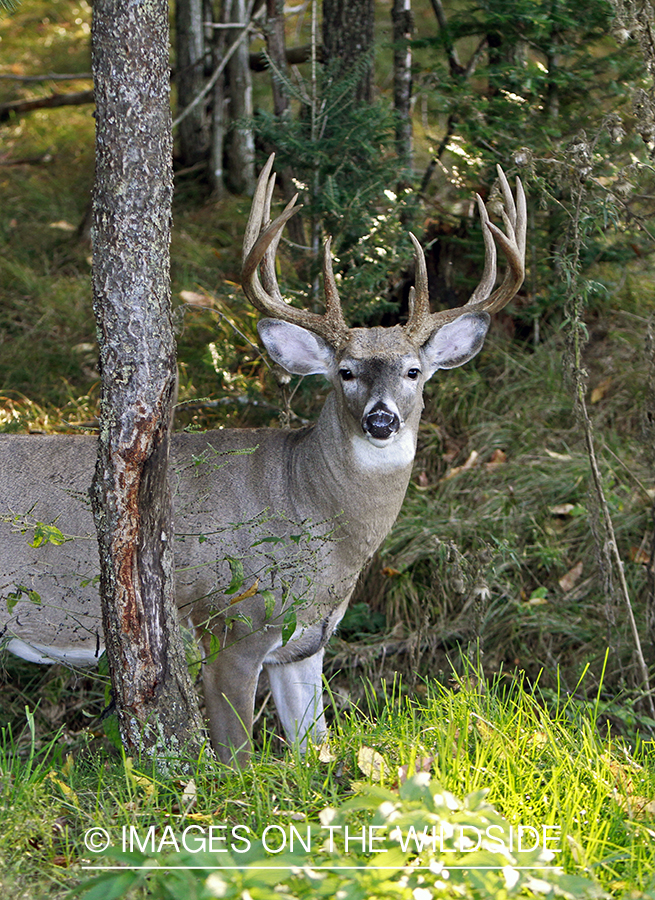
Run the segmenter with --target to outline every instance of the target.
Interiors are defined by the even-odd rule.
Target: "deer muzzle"
[[[368,437],[377,441],[386,441],[399,431],[400,425],[400,419],[397,413],[391,410],[381,402],[378,402],[364,417],[362,424],[363,430]]]

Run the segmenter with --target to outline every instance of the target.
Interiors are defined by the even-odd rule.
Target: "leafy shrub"
[[[563,874],[553,865],[554,853],[542,846],[518,851],[516,830],[485,801],[485,791],[472,792],[461,803],[424,772],[410,778],[395,791],[369,784],[359,784],[359,795],[336,809],[325,809],[318,824],[288,831],[300,836],[291,853],[286,848],[291,842],[280,825],[275,837],[249,841],[246,851],[171,855],[162,860],[161,871],[138,868],[104,874],[85,886],[83,900],[108,900],[143,885],[147,896],[156,900],[171,898],[298,898],[338,897],[347,900],[363,898],[395,898],[405,900],[457,897],[467,900],[499,900],[511,897],[561,897],[576,900],[609,896],[595,883],[585,876]],[[152,865],[152,860],[144,853],[117,854],[117,860],[134,867]],[[371,825],[362,825],[362,812],[374,813]]]

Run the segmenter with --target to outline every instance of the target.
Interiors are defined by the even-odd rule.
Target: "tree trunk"
[[[288,113],[290,106],[290,98],[285,82],[288,78],[288,67],[286,54],[284,18],[284,0],[267,0],[266,42],[268,55],[273,66],[272,77],[272,86],[274,114],[279,117],[283,117]]]
[[[252,129],[248,123],[253,114],[252,95],[252,80],[249,65],[249,50],[247,41],[243,41],[233,56],[227,66],[227,76],[229,99],[229,113],[232,124],[227,143],[227,180],[231,189],[237,193],[253,194],[255,185],[254,146],[254,138]],[[231,0],[228,22],[245,23],[246,17],[246,0]]]
[[[209,178],[212,190],[212,198],[217,202],[225,196],[224,163],[225,139],[227,112],[226,108],[227,104],[225,78],[224,72],[215,81],[212,91],[212,112]],[[227,32],[221,29],[216,29],[212,37],[212,69],[216,70],[224,58],[226,48]],[[226,21],[223,15],[221,22]]]
[[[289,71],[285,41],[284,0],[267,0],[266,44],[268,56],[272,65],[271,75],[274,113],[279,119],[286,120],[290,117],[290,96],[285,82],[289,76]],[[290,239],[299,246],[305,246],[306,240],[303,221],[299,216],[295,216],[287,224]],[[285,201],[289,202],[296,192],[291,169],[287,167],[279,171],[278,176]]]
[[[171,328],[169,254],[172,189],[172,146],[169,88],[167,0],[136,0],[128,4],[115,0],[95,0],[92,37],[96,111],[96,158],[93,265],[94,307],[99,335],[102,384],[99,454],[92,490],[92,502],[100,549],[103,622],[109,664],[123,742],[128,752],[144,752],[155,757],[198,754],[204,738],[196,697],[187,671],[174,603],[172,510],[167,476],[170,426],[176,379],[175,346]]]
[[[203,16],[203,0],[176,0],[175,11],[177,107],[180,112],[188,106],[200,92],[204,86],[205,46]],[[207,108],[207,100],[197,105],[179,124],[179,150],[182,165],[191,166],[206,159],[210,141],[210,123]]]
[[[411,110],[412,88],[412,57],[410,43],[413,26],[413,18],[411,8],[411,0],[393,0],[391,15],[393,26],[394,58],[394,105],[396,113],[396,147],[398,158],[407,175],[411,175],[412,155],[412,127]]]
[[[365,102],[371,102],[373,95],[373,50],[374,28],[374,0],[323,0],[323,44],[324,60],[328,65],[332,65],[334,77],[348,76],[357,66],[363,69],[361,77],[355,86],[354,95],[356,99]]]

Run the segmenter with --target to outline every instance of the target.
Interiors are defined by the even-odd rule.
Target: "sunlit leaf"
[[[385,773],[385,761],[381,754],[372,748],[364,746],[358,751],[357,760],[360,770],[368,777],[377,782],[381,782]]]

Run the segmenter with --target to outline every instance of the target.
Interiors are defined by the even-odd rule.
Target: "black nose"
[[[364,420],[363,425],[364,431],[372,437],[377,439],[384,440],[388,438],[399,430],[400,422],[398,416],[386,408],[382,403],[377,403],[371,410]]]

